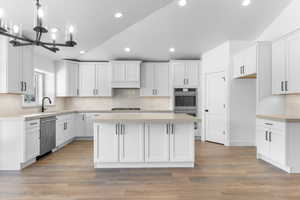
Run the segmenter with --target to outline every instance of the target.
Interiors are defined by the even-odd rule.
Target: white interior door
[[[226,103],[225,98],[225,75],[224,71],[219,73],[212,73],[206,75],[206,101],[205,122],[206,140],[209,141],[222,144],[225,144],[226,117],[225,112],[225,107]]]

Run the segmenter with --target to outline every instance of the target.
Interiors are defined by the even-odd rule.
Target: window
[[[54,102],[54,95],[55,91],[54,89],[55,85],[54,80],[54,74],[52,73],[43,72],[35,69],[34,73],[33,82],[33,86],[29,93],[23,95],[23,106],[26,107],[32,107],[39,106],[42,104],[42,100],[44,96],[47,96],[51,98],[52,102]]]

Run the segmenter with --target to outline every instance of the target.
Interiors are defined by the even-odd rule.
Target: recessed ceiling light
[[[130,52],[131,50],[131,49],[127,47],[125,48],[124,49],[125,52]]]
[[[178,5],[182,7],[186,6],[187,2],[187,0],[179,0],[178,3]]]
[[[251,0],[243,0],[242,5],[243,6],[245,7],[250,5],[251,4]]]
[[[85,54],[86,53],[83,49],[82,51],[81,49],[80,54]]]
[[[171,52],[175,52],[175,48],[170,48],[169,51]]]
[[[114,14],[114,17],[117,18],[122,18],[123,16],[124,15],[120,12],[118,12]]]

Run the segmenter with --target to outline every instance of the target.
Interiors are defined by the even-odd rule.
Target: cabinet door
[[[32,94],[34,93],[33,84],[33,79],[34,69],[33,71],[34,66],[33,59],[34,59],[33,48],[32,46],[24,46],[26,47],[22,47],[22,80],[24,83],[24,92],[27,94]]]
[[[287,39],[287,81],[288,81],[285,89],[287,89],[287,93],[299,93],[300,91],[300,80],[299,76],[300,72],[300,64],[299,66],[300,60],[300,34],[297,34]]]
[[[183,63],[173,63],[172,68],[173,66],[173,85],[176,86],[184,86],[185,84],[185,64]]]
[[[112,81],[115,82],[122,82],[126,81],[126,65],[123,63],[112,63]]]
[[[284,40],[280,40],[272,45],[272,93],[275,94],[283,94],[285,93],[284,88],[284,82],[286,79],[286,47],[285,42]]]
[[[158,63],[160,64],[155,64],[154,73],[154,87],[156,90],[155,94],[157,95],[155,96],[170,96],[169,91],[169,64],[167,63]]]
[[[143,96],[154,96],[154,82],[155,77],[154,70],[155,64],[153,63],[143,63],[141,66],[141,84],[140,95]]]
[[[270,131],[269,140],[270,149],[269,156],[270,154],[270,159],[278,163],[283,165],[286,164],[285,161],[285,138],[284,134],[278,131],[272,130]]]
[[[56,146],[59,146],[64,143],[64,139],[65,135],[64,137],[65,133],[64,134],[65,130],[65,121],[57,121],[56,126]]]
[[[198,71],[199,67],[199,63],[193,62],[187,62],[185,65],[186,81],[186,85],[187,83],[188,87],[198,87],[199,83],[199,80],[198,75],[199,75]]]
[[[256,134],[256,138],[257,152],[262,155],[266,157],[269,157],[269,148],[268,133],[269,135],[268,129],[264,129],[264,128],[257,127]]]
[[[80,96],[94,96],[95,94],[95,65],[93,64],[81,64],[79,68],[79,92]]]
[[[31,129],[27,129],[25,135],[26,133],[25,140],[25,162],[37,157],[38,155],[39,157],[39,149],[40,145],[39,138],[40,132],[39,128],[33,128]]]
[[[8,44],[8,48],[7,71],[7,89],[8,93],[21,93],[22,86],[21,85],[21,77],[22,79],[21,75],[22,73],[20,65],[21,65],[21,54],[22,56],[21,48],[17,48],[12,46],[13,45]]]
[[[120,140],[120,161],[123,162],[143,162],[144,160],[144,125],[140,124],[131,123],[130,123],[123,124],[123,127],[121,127]]]
[[[131,82],[139,82],[140,80],[140,64],[134,63],[127,63],[126,66],[126,81]]]
[[[240,53],[236,54],[233,58],[234,72],[234,78],[238,78],[242,76],[242,67],[244,66],[244,62],[242,53]]]
[[[168,124],[160,123],[162,124],[156,123],[152,123],[154,124],[147,124],[145,128],[145,161],[148,162],[168,162],[169,160],[169,148],[170,150],[169,143],[169,138],[168,127],[167,129]]]
[[[67,89],[67,96],[77,96],[79,92],[79,72],[79,65],[76,63],[68,63],[67,66],[68,70],[67,68],[68,74],[67,73],[68,78],[68,82],[65,84],[68,84]]]
[[[109,64],[107,63],[103,63],[105,64],[97,64],[96,67],[96,95],[99,96],[112,96],[111,78],[111,68]]]
[[[87,116],[86,119],[86,125],[85,136],[88,137],[93,137],[94,135],[94,121],[93,117],[89,116]]]
[[[94,151],[95,160],[97,160],[101,162],[118,162],[119,160],[119,136],[117,135],[116,128],[116,124],[114,123],[103,123],[99,124],[95,124],[95,146]]]
[[[85,137],[86,135],[86,119],[85,114],[78,114],[76,117],[76,121],[75,128],[76,126],[75,132],[76,130],[76,136],[79,137]]]
[[[245,76],[249,75],[256,74],[257,70],[257,45],[254,45],[244,51],[244,54],[243,54],[245,62],[244,74]]]
[[[172,126],[171,124],[170,149],[170,161],[177,162],[190,162],[194,161],[194,125],[193,123],[187,124],[183,124],[177,123]]]

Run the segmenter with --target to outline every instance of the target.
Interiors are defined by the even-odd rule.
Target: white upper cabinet
[[[79,95],[83,97],[98,96],[111,96],[112,94],[111,81],[111,68],[109,64],[110,63],[80,63],[79,70]]]
[[[190,88],[195,87],[196,89],[199,85],[199,75],[200,65],[200,61],[172,61],[171,63],[173,74],[173,86],[176,87],[181,87]]]
[[[273,74],[272,80],[273,94],[293,94],[300,93],[300,80],[298,75],[300,72],[299,64],[300,62],[300,31],[293,34],[284,38],[273,43],[272,62],[272,76]]]
[[[21,94],[30,93],[33,91],[33,63],[34,55],[32,46],[20,47],[14,47],[8,43],[8,38],[0,36],[0,50],[1,48],[0,55],[0,93],[17,93]]]
[[[234,78],[239,78],[246,77],[250,75],[255,75],[257,72],[257,62],[258,48],[257,44],[256,44],[240,52],[233,57],[234,67]]]
[[[56,96],[61,97],[71,97],[78,96],[79,94],[79,74],[78,76],[79,70],[79,64],[75,62],[67,61],[61,61],[56,63]]]
[[[169,93],[169,63],[154,63],[146,62],[141,65],[141,88],[140,92],[141,96],[170,96]]]
[[[140,68],[141,62],[139,61],[111,61],[112,73],[112,87],[115,88],[140,88]]]
[[[286,72],[286,54],[285,56],[286,48],[285,41],[283,40],[281,40],[274,43],[273,42],[272,49],[272,93],[276,95],[277,94],[286,94],[285,90]]]

